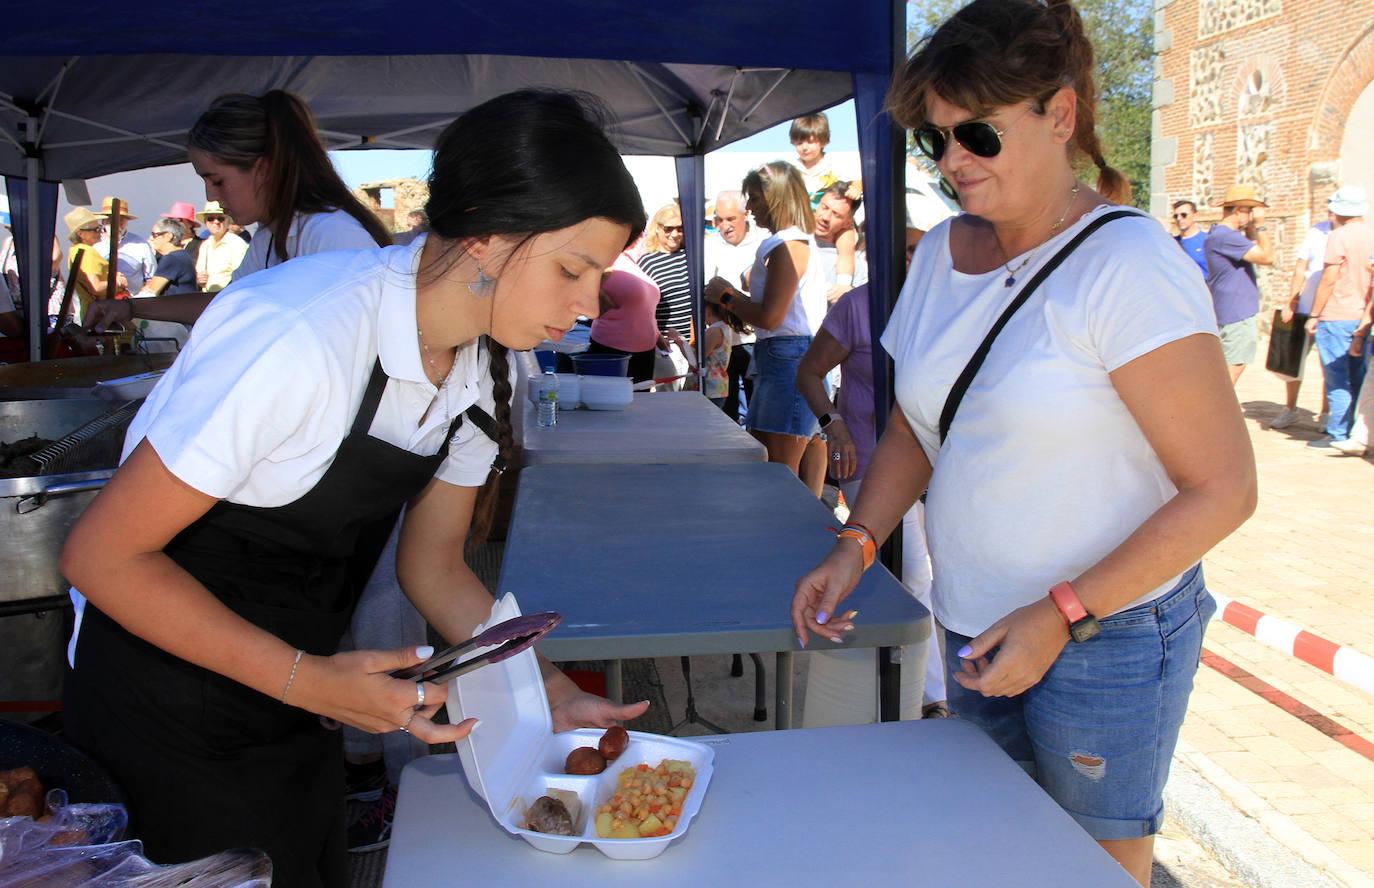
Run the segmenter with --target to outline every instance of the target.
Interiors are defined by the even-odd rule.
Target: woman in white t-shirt
[[[274,886],[331,885],[346,883],[341,743],[320,716],[373,732],[406,731],[429,743],[461,739],[474,724],[435,724],[447,687],[389,677],[433,654],[424,648],[336,652],[357,600],[350,564],[361,529],[407,504],[396,562],[406,593],[441,636],[456,643],[488,616],[493,600],[461,556],[470,532],[480,540],[494,504],[493,459],[511,450],[508,352],[561,336],[581,314],[596,316],[600,276],[646,221],[638,192],[594,110],[567,94],[523,90],[469,110],[439,136],[429,187],[432,234],[403,247],[319,253],[264,270],[220,292],[129,428],[122,466],[73,527],[62,556],[63,573],[89,598],[66,691],[67,737],[110,770],[127,798],[149,857],[170,864],[233,847],[262,847],[273,857]],[[546,663],[544,672],[556,730],[639,716],[647,704],[620,706],[582,692]]]
[[[941,224],[922,239],[881,343],[894,358],[896,403],[847,524],[831,553],[798,583],[792,610],[797,631],[841,641],[854,620],[837,612],[881,542],[924,490],[936,616],[946,631],[950,709],[985,730],[1143,885],[1149,881],[1153,836],[1162,821],[1162,792],[1201,650],[1202,629],[1215,606],[1203,583],[1199,560],[1252,513],[1257,495],[1253,454],[1218,343],[1209,295],[1190,260],[1152,219],[1132,211],[1092,232],[1006,323],[968,389],[942,443],[940,419],[955,381],[1015,295],[1057,251],[1126,196],[1126,182],[1105,163],[1094,133],[1093,54],[1078,14],[1067,0],[974,0],[922,41],[894,88],[888,104],[960,196],[965,215]],[[1099,194],[1076,182],[1072,162],[1079,152],[1099,167]]]
[[[391,236],[379,219],[352,194],[330,161],[307,106],[299,97],[278,89],[261,95],[233,94],[220,97],[200,116],[188,135],[188,156],[205,185],[207,201],[213,201],[239,225],[258,225],[247,252],[232,275],[233,282],[294,257],[337,250],[366,249],[392,244]],[[200,293],[122,301],[120,305],[93,309],[86,314],[86,327],[128,325],[135,318],[193,325],[215,294]]]
[[[1290,287],[1291,297],[1281,308],[1284,323],[1294,323],[1295,315],[1301,315],[1295,325],[1300,328],[1306,324],[1314,304],[1316,291],[1324,269],[1326,243],[1332,229],[1335,214],[1328,212],[1327,219],[1316,223],[1309,229],[1294,258],[1295,265]],[[1299,375],[1296,379],[1285,378],[1285,408],[1269,423],[1271,429],[1283,429],[1290,426],[1300,418],[1297,402],[1302,382],[1301,370],[1312,344],[1313,336],[1307,335]],[[1322,414],[1327,413],[1326,392],[1323,380]]]
[[[785,464],[796,474],[808,442],[817,430],[816,420],[796,385],[796,368],[823,320],[827,308],[824,278],[818,262],[812,261],[811,236],[816,224],[799,171],[788,162],[774,161],[749,172],[742,183],[748,210],[761,227],[774,232],[760,244],[748,283],[754,302],[730,282],[717,276],[705,288],[705,300],[724,306],[756,331],[753,361],[756,367],[754,390],[746,418],[746,427],[767,447],[769,461]]]

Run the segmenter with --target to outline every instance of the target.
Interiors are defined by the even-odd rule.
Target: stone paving
[[[1237,389],[1255,449],[1259,473],[1260,497],[1256,516],[1203,561],[1209,587],[1274,616],[1290,620],[1331,641],[1374,654],[1374,598],[1368,577],[1374,526],[1374,461],[1332,456],[1304,445],[1321,435],[1312,416],[1320,407],[1320,369],[1313,353],[1298,406],[1310,412],[1305,420],[1280,432],[1266,427],[1282,407],[1284,384],[1257,364],[1247,369]],[[1299,855],[1344,884],[1374,884],[1374,763],[1205,665],[1200,668],[1179,753],[1206,776],[1218,776],[1218,786],[1239,784],[1232,800]],[[1365,738],[1374,740],[1374,698],[1287,654],[1268,648],[1248,635],[1215,619],[1207,632],[1205,647]]]

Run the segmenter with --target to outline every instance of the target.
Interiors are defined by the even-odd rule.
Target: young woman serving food
[[[588,103],[566,94],[525,90],[495,99],[464,114],[439,137],[430,184],[431,234],[405,247],[314,254],[261,272],[220,292],[198,321],[190,341],[130,427],[122,466],[75,526],[63,552],[62,571],[89,600],[67,689],[66,711],[71,739],[109,768],[128,795],[137,833],[155,861],[185,860],[234,846],[260,846],[273,857],[275,885],[335,885],[345,881],[340,734],[323,729],[321,716],[372,732],[407,731],[427,743],[463,738],[474,724],[438,725],[431,719],[447,695],[444,687],[394,679],[387,673],[422,662],[425,649],[335,653],[360,591],[347,569],[359,529],[408,503],[398,550],[398,572],[408,597],[445,639],[460,641],[488,614],[492,598],[462,560],[463,543],[484,510],[477,495],[500,451],[508,449],[511,384],[506,352],[560,336],[579,315],[596,316],[600,276],[645,224],[636,187]],[[556,729],[636,717],[648,704],[619,706],[581,692],[555,669],[544,670]]]

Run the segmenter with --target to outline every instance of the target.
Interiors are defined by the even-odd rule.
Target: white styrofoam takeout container
[[[533,649],[452,680],[447,705],[452,724],[469,717],[482,719],[478,728],[457,745],[468,784],[487,801],[491,814],[502,827],[542,851],[565,854],[587,841],[611,859],[639,860],[657,857],[673,842],[683,836],[701,805],[713,771],[714,750],[704,744],[677,738],[631,731],[627,750],[598,776],[567,775],[562,771],[567,754],[579,746],[596,747],[604,729],[584,728],[553,734],[549,704]],[[695,772],[693,785],[683,800],[682,812],[673,831],[666,836],[634,839],[604,839],[597,836],[594,823],[596,808],[610,799],[622,770],[644,763],[654,767],[665,758],[689,761]],[[527,808],[550,789],[564,789],[578,794],[582,808],[573,836],[548,835],[523,828]],[[474,630],[474,635],[495,624],[521,614],[513,595],[507,595],[495,604],[487,622]]]
[[[129,401],[148,396],[164,374],[165,370],[156,370],[114,379],[99,381],[93,386],[92,391],[96,396],[108,401]]]

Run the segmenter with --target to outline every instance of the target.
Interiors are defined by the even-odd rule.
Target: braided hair
[[[446,128],[438,138],[429,183],[429,199],[425,207],[432,235],[445,243],[440,258],[421,274],[440,278],[463,257],[465,240],[503,234],[519,241],[511,256],[538,234],[564,229],[596,217],[629,226],[631,233],[627,248],[645,227],[646,215],[637,187],[605,131],[610,119],[608,112],[590,95],[530,88],[499,96],[467,111]],[[514,458],[508,348],[487,335],[482,341],[489,358],[500,454],[510,464]],[[478,495],[468,539],[469,550],[484,543],[492,527],[500,478],[489,478]]]

